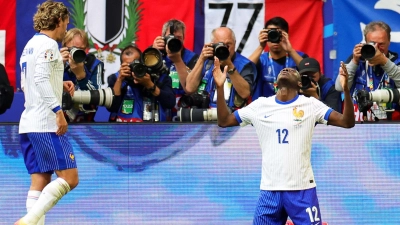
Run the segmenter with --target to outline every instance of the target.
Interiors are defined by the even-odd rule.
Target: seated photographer
[[[335,89],[335,84],[333,80],[321,74],[320,65],[316,59],[312,58],[303,58],[298,65],[299,74],[301,75],[302,87],[299,92],[308,97],[312,96],[313,97],[321,101],[331,108],[338,112],[341,112],[341,93]]]
[[[253,62],[257,64],[258,76],[254,92],[252,98],[253,101],[261,96],[268,97],[276,94],[277,88],[277,77],[280,71],[284,68],[292,68],[296,69],[296,67],[302,59],[308,57],[305,53],[295,50],[292,46],[289,40],[289,26],[286,20],[280,17],[275,17],[270,19],[265,24],[265,28],[259,32],[259,45],[249,58]],[[267,44],[269,51],[263,52]]]
[[[153,43],[152,47],[157,49],[163,52],[163,58],[165,61],[166,65],[170,72],[169,75],[172,80],[172,87],[175,93],[176,97],[176,106],[172,109],[172,113],[171,117],[173,121],[175,116],[176,118],[177,111],[180,107],[179,99],[185,92],[186,78],[189,72],[189,71],[193,69],[198,59],[198,55],[184,47],[185,29],[186,29],[185,25],[181,20],[172,19],[163,24],[162,30],[162,36],[156,37]]]
[[[75,90],[79,90],[83,91],[100,89],[103,83],[104,67],[104,63],[98,60],[92,53],[86,54],[89,44],[87,35],[84,31],[74,27],[67,32],[63,41],[62,42],[62,48],[59,50],[63,58],[65,67],[64,72],[64,81],[72,81],[75,85]],[[93,105],[83,105],[75,104],[72,109],[65,111],[67,121],[72,122],[94,122],[95,114],[97,110],[97,106]]]
[[[130,122],[155,121],[166,121],[167,117],[166,112],[167,109],[172,109],[175,104],[175,96],[171,84],[171,79],[168,75],[163,73],[159,75],[159,78],[155,78],[148,73],[144,73],[145,70],[139,70],[133,73],[132,69],[139,68],[131,65],[139,61],[142,57],[142,53],[139,48],[134,45],[129,45],[122,50],[120,56],[121,66],[119,72],[113,74],[108,77],[108,84],[114,91],[114,99],[112,105],[108,110],[111,112],[109,120],[111,122]],[[153,116],[152,104],[154,107],[154,114]],[[138,73],[143,71],[143,76]],[[158,50],[154,49],[155,51],[159,52]]]
[[[353,54],[345,61],[349,76],[348,78],[351,95],[356,98],[358,92],[364,90],[368,92],[376,93],[388,89],[400,88],[400,60],[396,52],[389,51],[391,27],[383,21],[373,21],[364,27],[364,36],[367,44],[361,43],[355,45],[353,49]],[[379,119],[387,119],[387,115],[391,115],[392,120],[400,120],[400,109],[399,105],[395,103],[391,104],[385,101],[379,105],[381,106],[375,105],[374,114],[366,113],[370,106],[365,109],[359,109],[359,103],[355,110],[355,116],[357,121],[361,121],[361,119],[371,121],[375,119],[375,117]],[[339,77],[336,80],[336,90],[343,91],[339,83]],[[396,110],[391,114],[386,114],[387,110],[393,111],[394,108]],[[363,111],[363,118],[360,117],[360,111]]]
[[[213,30],[211,34],[211,42],[204,45],[200,56],[194,68],[187,77],[186,84],[186,91],[190,94],[205,91],[209,93],[210,102],[209,107],[216,108],[216,97],[217,97],[215,84],[213,78],[212,71],[214,67],[214,56],[218,57],[221,61],[222,66],[228,66],[228,76],[225,82],[225,99],[228,106],[231,110],[235,110],[244,106],[247,104],[253,89],[253,85],[257,75],[257,71],[254,63],[235,51],[236,41],[235,34],[230,28],[224,27],[220,27]]]

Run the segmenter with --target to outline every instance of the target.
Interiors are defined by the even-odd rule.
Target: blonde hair
[[[68,30],[62,42],[62,46],[65,47],[67,43],[68,43],[77,35],[81,36],[83,40],[84,45],[85,43],[85,48],[88,48],[89,46],[88,36],[87,36],[86,32],[80,29],[76,28],[71,28],[73,29]]]
[[[60,19],[63,21],[69,17],[69,12],[66,6],[61,2],[55,2],[51,0],[49,0],[45,2],[38,6],[38,9],[33,18],[33,26],[36,31],[39,32],[42,30],[55,30],[60,21]]]

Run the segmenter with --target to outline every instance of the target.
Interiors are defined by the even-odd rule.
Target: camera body
[[[130,66],[131,72],[133,72],[134,73],[136,77],[143,77],[145,76],[147,71],[147,67],[141,62],[142,61],[137,59],[130,63],[129,68]]]
[[[209,108],[210,101],[210,97],[208,92],[204,90],[190,95],[183,95],[180,99],[181,104],[182,108],[198,108],[205,109]]]
[[[268,35],[268,42],[275,43],[280,43],[280,42],[282,38],[282,32],[276,28],[272,28],[268,29],[268,31],[266,31]]]
[[[146,73],[150,74],[153,80],[154,79],[159,78],[160,75],[169,73],[169,71],[165,64],[165,63],[162,57],[162,54],[158,49],[150,47],[145,50],[141,56],[140,60],[137,59],[132,62],[129,66],[131,70],[135,75],[137,77],[142,77],[146,75]]]
[[[213,53],[214,53],[212,58],[209,59],[212,60],[215,55],[220,61],[227,60],[225,59],[229,58],[230,53],[228,48],[223,42],[219,42],[217,43],[213,43],[211,47],[213,48]]]
[[[86,52],[83,50],[73,46],[74,47],[69,47],[68,50],[73,59],[76,63],[81,63],[85,61],[86,57]]]
[[[305,74],[303,75],[301,75],[301,81],[302,85],[301,89],[304,90],[308,89],[312,87],[312,83],[316,84],[314,83],[317,83],[309,76]]]
[[[183,45],[182,41],[174,36],[175,35],[170,34],[163,37],[164,39],[165,44],[171,52],[171,53],[175,53],[181,51]]]
[[[365,44],[364,44],[361,49],[361,56],[365,59],[367,60],[373,58],[375,56],[376,52],[375,46],[375,42],[370,42]]]

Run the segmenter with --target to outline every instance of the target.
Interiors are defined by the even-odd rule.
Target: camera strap
[[[374,79],[373,75],[374,73],[371,66],[369,66],[367,60],[365,63],[365,70],[367,81],[367,85],[370,90],[370,91],[374,91]],[[383,88],[388,84],[389,84],[389,78],[387,72],[385,71],[381,78],[377,87],[375,90],[382,88]],[[382,84],[382,87],[381,86]]]
[[[273,88],[275,93],[277,93],[277,78],[278,74],[276,74],[274,66],[274,63],[271,55],[269,51],[268,53],[269,59],[269,63],[270,63],[274,79]],[[289,66],[289,57],[287,51],[286,54],[286,59],[285,68],[288,68]]]

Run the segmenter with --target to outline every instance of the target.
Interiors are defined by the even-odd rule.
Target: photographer
[[[91,53],[87,54],[83,62],[76,62],[77,58],[74,60],[71,49],[75,48],[75,49],[87,51],[89,44],[87,35],[84,31],[77,28],[73,28],[68,31],[65,36],[62,43],[62,47],[60,50],[65,65],[64,74],[64,81],[72,81],[75,85],[75,90],[95,90],[100,89],[103,83],[104,67],[104,63],[99,60]],[[95,114],[97,110],[97,106],[91,105],[84,105],[81,108],[79,105],[75,105],[72,109],[65,112],[70,123],[71,122],[94,122]]]
[[[389,25],[381,21],[373,21],[364,28],[364,37],[367,44],[356,44],[353,49],[353,54],[347,59],[346,64],[349,75],[348,80],[352,96],[354,97],[358,90],[365,90],[369,92],[384,88],[400,88],[400,60],[397,53],[389,51],[391,29]],[[397,104],[393,104],[391,108],[396,110],[392,115],[392,120],[400,120],[400,109]],[[385,109],[390,109],[385,106],[378,111],[375,116],[385,119],[386,115]],[[336,81],[336,90],[343,91],[339,83],[339,75]],[[367,47],[372,47],[372,55],[370,51],[365,51]],[[368,118],[368,120],[372,120],[372,118]]]
[[[176,116],[176,110],[180,108],[180,104],[179,100],[182,95],[186,93],[186,78],[189,72],[189,71],[193,69],[198,59],[198,55],[184,47],[185,29],[186,29],[185,25],[181,20],[172,19],[163,24],[162,30],[162,36],[156,37],[153,43],[152,47],[157,49],[163,52],[163,58],[165,61],[166,65],[170,72],[169,75],[172,80],[172,87],[175,93],[176,97],[176,105],[172,112],[172,118]]]
[[[301,75],[302,87],[299,92],[308,97],[313,97],[321,101],[331,108],[338,112],[341,112],[341,93],[335,90],[335,84],[333,80],[321,74],[320,65],[316,59],[312,58],[304,58],[298,65],[299,74]]]
[[[283,68],[296,68],[296,67],[302,59],[308,57],[305,53],[295,50],[292,46],[289,40],[289,26],[286,20],[280,17],[275,17],[268,20],[265,24],[265,29],[261,30],[259,34],[259,45],[249,58],[253,62],[257,65],[259,77],[258,78],[252,99],[253,101],[261,96],[268,97],[276,94],[277,88],[277,76]],[[264,52],[265,46],[268,46],[269,50],[268,52]]]
[[[108,84],[114,91],[114,100],[111,107],[107,110],[111,111],[109,122],[138,122],[154,120],[155,121],[166,121],[167,117],[166,113],[166,109],[172,109],[175,104],[175,96],[172,89],[171,82],[171,78],[166,74],[160,74],[159,80],[155,80],[147,73],[142,77],[138,77],[133,71],[132,73],[130,64],[136,60],[140,59],[142,54],[139,48],[134,45],[129,45],[122,50],[120,56],[121,66],[119,72],[113,74],[108,77]],[[152,100],[155,112],[153,116],[152,104]]]
[[[234,32],[230,28],[224,27],[220,27],[213,30],[211,34],[211,42],[204,45],[202,52],[193,70],[189,74],[186,81],[186,91],[190,94],[204,90],[210,94],[210,107],[216,108],[216,89],[212,74],[214,63],[213,57],[214,55],[220,58],[222,66],[228,66],[228,75],[224,86],[224,90],[226,94],[225,100],[229,108],[233,110],[240,108],[246,105],[253,89],[253,85],[257,75],[256,67],[252,62],[240,54],[235,52],[236,40]]]

